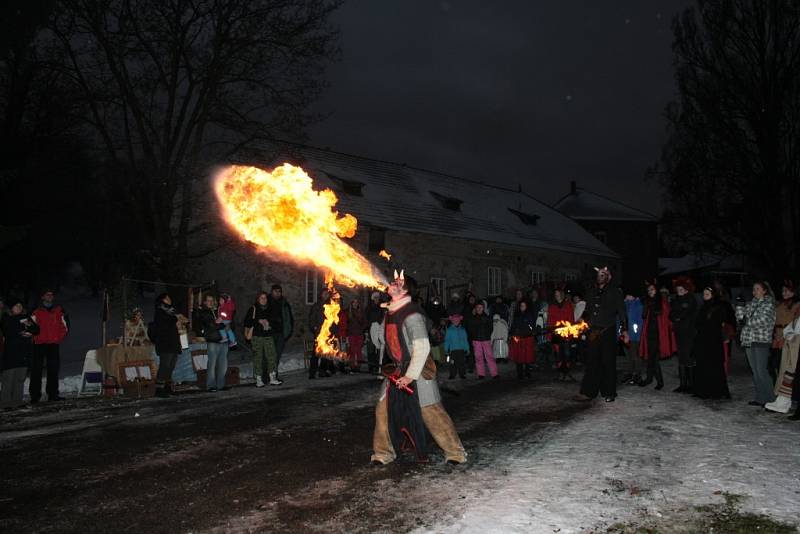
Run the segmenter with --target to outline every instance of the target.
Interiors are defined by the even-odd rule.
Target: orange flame
[[[579,322],[574,324],[567,321],[558,321],[554,330],[556,334],[563,338],[578,338],[585,331],[589,328],[589,324],[582,320]]]
[[[388,261],[391,260],[391,254],[389,254],[386,250],[382,250],[377,254],[380,256],[384,258]]]
[[[249,166],[229,166],[218,173],[215,182],[216,193],[222,207],[225,220],[245,239],[257,245],[260,252],[305,264],[311,263],[326,272],[326,282],[332,290],[334,280],[350,287],[358,285],[382,289],[388,286],[387,280],[371,263],[341,239],[355,236],[358,219],[348,214],[341,216],[334,208],[337,202],[337,196],[330,190],[314,191],[312,180],[302,168],[285,163],[271,171]],[[338,346],[330,332],[330,327],[338,322],[338,293],[336,298],[324,307],[325,322],[317,340],[318,351],[324,355],[338,357],[340,352]]]

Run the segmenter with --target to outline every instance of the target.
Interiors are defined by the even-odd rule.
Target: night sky
[[[673,17],[692,2],[684,0],[546,1],[404,0],[398,1],[348,0],[335,18],[341,29],[342,60],[328,71],[331,86],[317,108],[330,116],[312,131],[311,142],[319,146],[516,187],[518,183],[539,199],[550,204],[568,191],[570,180],[643,209],[661,213],[659,187],[644,181],[646,168],[657,162],[666,134],[665,105],[675,97],[671,50]]]

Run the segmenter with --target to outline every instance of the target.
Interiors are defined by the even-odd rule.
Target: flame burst
[[[386,250],[382,250],[377,254],[380,256],[384,258],[388,261],[390,261],[392,256]]]
[[[558,321],[554,330],[556,334],[563,338],[578,338],[585,331],[589,328],[589,324],[582,320],[579,322],[574,324],[567,321]]]
[[[334,280],[350,287],[357,285],[383,289],[389,284],[384,276],[367,260],[341,239],[355,236],[358,219],[348,214],[341,216],[334,208],[337,202],[337,196],[330,190],[314,191],[312,180],[302,168],[285,163],[270,172],[252,166],[228,166],[217,175],[215,183],[216,194],[222,206],[224,219],[245,239],[257,245],[261,252],[306,264],[311,263],[326,272],[326,283],[332,291],[331,303],[324,306],[325,320],[322,330],[316,341],[318,353],[339,358],[340,354],[337,342],[330,332],[331,325],[338,323],[339,298],[333,287]]]

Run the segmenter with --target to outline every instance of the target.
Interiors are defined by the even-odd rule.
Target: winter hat
[[[448,316],[448,318],[452,321],[455,320],[459,320],[459,321],[463,319],[463,315],[459,313],[454,313]]]
[[[9,310],[18,304],[22,305],[24,308],[24,303],[22,299],[14,297],[10,297],[4,301],[7,309]]]
[[[500,315],[498,314],[494,314],[493,316],[493,320],[497,320],[501,319]]]

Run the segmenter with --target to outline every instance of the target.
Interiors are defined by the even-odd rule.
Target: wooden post
[[[125,328],[125,315],[127,311],[127,281],[125,277],[122,277],[122,302],[123,306],[121,315],[122,321],[122,343],[123,347],[127,346],[127,342]]]

